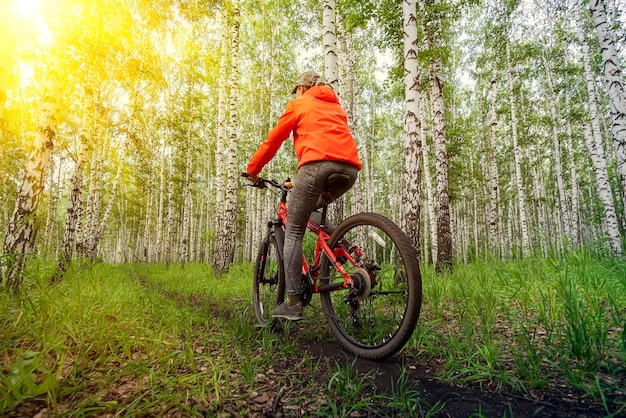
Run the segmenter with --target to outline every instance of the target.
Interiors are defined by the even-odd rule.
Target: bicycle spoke
[[[275,306],[283,301],[285,288],[283,265],[279,255],[274,237],[271,235],[261,246],[257,259],[253,287],[253,293],[255,313],[258,321],[261,325],[271,325],[272,320],[271,316]]]
[[[415,254],[404,234],[387,219],[376,215],[367,214],[350,218],[347,225],[341,224],[330,245],[334,246],[341,240],[343,246],[347,241],[359,248],[359,254],[356,258],[356,264],[344,263],[343,267],[354,281],[354,289],[333,291],[321,295],[329,324],[342,343],[352,351],[363,357],[374,358],[381,358],[392,354],[402,347],[414,329],[421,303],[421,280]],[[345,280],[330,262],[324,261],[322,267],[323,283],[336,283]]]

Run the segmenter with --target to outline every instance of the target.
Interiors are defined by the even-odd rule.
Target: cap
[[[295,94],[298,86],[300,86],[308,88],[314,86],[321,80],[321,76],[317,73],[313,71],[309,70],[304,73],[297,79],[296,84],[291,94]]]

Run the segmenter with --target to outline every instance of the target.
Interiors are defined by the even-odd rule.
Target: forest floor
[[[512,389],[498,388],[494,382],[487,382],[467,384],[445,384],[438,379],[438,373],[441,366],[437,359],[414,357],[404,352],[383,361],[373,361],[357,358],[342,349],[338,342],[329,340],[323,341],[298,333],[296,328],[289,333],[297,340],[297,347],[319,361],[313,377],[309,368],[299,368],[292,360],[277,360],[268,376],[257,376],[261,381],[265,380],[267,385],[258,387],[247,406],[253,412],[250,416],[316,416],[320,404],[329,402],[327,394],[319,392],[319,387],[310,382],[331,382],[336,371],[327,360],[333,359],[336,364],[347,364],[355,373],[355,379],[361,378],[361,396],[368,399],[367,404],[359,407],[339,409],[339,416],[360,417],[410,416],[459,417],[606,417],[606,411],[597,403],[581,392],[574,392],[565,384],[554,383],[548,388],[519,393]],[[398,383],[402,378],[403,370],[408,371],[408,387],[398,388]],[[225,407],[225,412],[236,414],[242,404],[235,404]],[[390,401],[407,403],[399,408],[390,408]],[[276,387],[276,382],[290,382],[288,387]],[[401,392],[414,398],[404,400]],[[413,409],[411,414],[406,409]]]
[[[453,384],[445,376],[445,357],[418,352],[419,346],[408,346],[399,353],[383,361],[371,361],[357,358],[343,349],[313,304],[305,310],[305,321],[289,323],[274,331],[255,327],[248,296],[236,292],[222,297],[161,287],[166,283],[184,286],[183,279],[172,275],[167,282],[151,282],[147,277],[129,274],[130,280],[124,276],[105,275],[93,270],[91,286],[81,277],[82,288],[92,292],[107,277],[101,289],[103,299],[89,306],[94,318],[86,315],[79,298],[70,293],[57,307],[65,316],[75,302],[86,325],[103,323],[102,335],[88,331],[71,351],[62,368],[54,372],[61,385],[53,398],[44,394],[23,399],[3,416],[47,418],[60,416],[215,417],[406,417],[550,417],[563,418],[624,416],[624,401],[617,391],[603,403],[557,376],[540,389],[507,386],[492,373],[469,382],[455,377]],[[155,308],[164,308],[163,312],[151,312],[156,319],[144,322],[151,329],[124,328],[125,324],[138,324],[138,318]],[[617,386],[624,387],[626,371],[622,366],[612,376]],[[109,299],[118,302],[110,312],[103,308]],[[220,284],[227,288],[239,282],[236,278]],[[50,326],[33,330],[34,335],[45,334]],[[148,296],[154,297],[154,305],[141,305]],[[79,357],[80,347],[95,347],[85,352],[86,357]],[[194,322],[181,321],[194,314]],[[116,284],[121,284],[117,292],[111,293]],[[149,331],[158,328],[154,337]],[[67,283],[67,290],[76,285]],[[71,324],[81,323],[78,317]],[[144,334],[138,341],[134,336]]]
[[[437,359],[417,358],[402,353],[382,361],[372,361],[355,358],[341,348],[338,342],[327,340],[321,341],[292,329],[289,333],[297,340],[296,347],[306,353],[316,366],[312,369],[295,356],[277,359],[265,373],[256,373],[254,383],[241,392],[242,396],[229,397],[223,400],[217,410],[207,410],[206,416],[231,417],[298,417],[321,416],[362,417],[528,417],[586,418],[607,416],[602,406],[583,394],[574,392],[565,385],[554,384],[549,388],[531,391],[525,395],[506,388],[498,388],[487,382],[468,384],[445,384],[437,378],[439,366]],[[23,403],[6,417],[27,417],[46,418],[58,416],[74,416],[71,405],[62,406],[54,413],[46,408],[46,401],[41,398],[33,398]],[[91,396],[108,391],[107,402],[120,405],[128,403],[136,393],[136,385],[130,384],[110,388],[94,387]],[[343,391],[358,390],[353,403],[329,405],[328,387],[338,390],[337,386],[329,383],[343,378]],[[154,414],[166,417],[185,417],[185,413],[176,408]],[[347,380],[332,365],[347,364],[343,372],[354,375]],[[112,411],[103,411],[88,416],[114,417],[119,415]],[[406,386],[399,388],[397,383],[402,381],[403,370],[408,371]],[[89,393],[82,394],[89,398]]]

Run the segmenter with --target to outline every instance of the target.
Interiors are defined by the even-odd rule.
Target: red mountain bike
[[[304,251],[302,265],[303,294],[301,300],[303,306],[307,306],[316,292],[320,294],[322,310],[334,334],[345,348],[360,357],[371,359],[381,359],[397,353],[407,342],[415,329],[420,312],[422,295],[422,285],[416,251],[402,230],[390,220],[381,215],[373,213],[360,213],[347,218],[335,228],[326,224],[327,207],[331,200],[326,199],[321,212],[314,212],[308,222],[307,228],[316,235],[315,249],[310,264]],[[256,261],[253,284],[253,298],[256,317],[260,325],[273,326],[277,320],[272,318],[273,309],[285,299],[285,277],[283,261],[284,228],[288,219],[287,197],[292,185],[288,178],[284,183],[261,178],[249,186],[265,189],[272,186],[280,197],[276,218],[268,219],[267,234],[261,243]],[[330,176],[325,186],[325,195],[330,197],[330,192],[348,179],[340,173]]]

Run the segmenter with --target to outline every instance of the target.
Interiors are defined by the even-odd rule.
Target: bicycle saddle
[[[344,188],[350,184],[351,179],[348,175],[341,173],[334,173],[329,175],[325,182],[324,187],[325,192],[332,192],[338,189]]]

